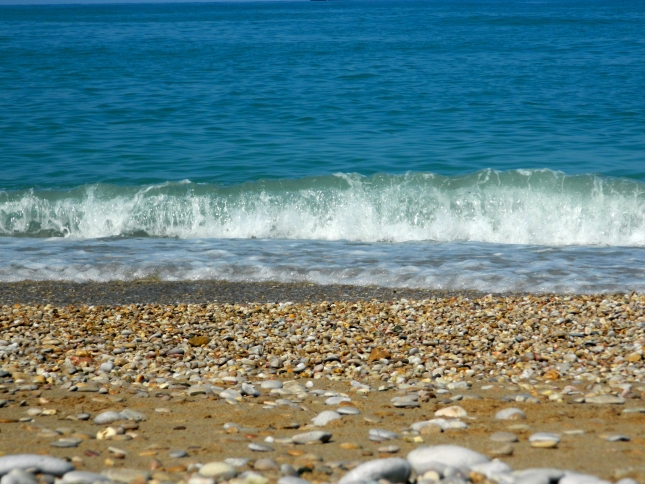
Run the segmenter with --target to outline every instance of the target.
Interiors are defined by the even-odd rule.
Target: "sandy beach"
[[[464,481],[527,482],[517,471],[533,468],[552,468],[579,472],[610,481],[645,477],[645,415],[642,349],[645,320],[645,297],[638,295],[490,295],[425,293],[423,299],[400,298],[421,293],[401,290],[395,298],[368,300],[389,289],[266,284],[159,284],[91,285],[25,283],[2,285],[1,335],[0,450],[6,457],[23,453],[50,455],[69,461],[77,470],[97,472],[116,482],[212,482],[233,479],[242,482],[273,482],[290,474],[311,482],[337,482],[362,463],[406,455],[418,448],[448,444],[464,447],[507,464],[508,472],[479,469],[457,475],[411,474],[418,483],[458,478]],[[208,475],[212,461],[233,468],[233,474]],[[189,302],[210,298],[228,302],[167,303],[185,294]],[[277,302],[246,303],[252,295]],[[277,298],[279,290],[291,297]],[[297,443],[310,437],[311,445]],[[144,303],[129,303],[139,297]]]

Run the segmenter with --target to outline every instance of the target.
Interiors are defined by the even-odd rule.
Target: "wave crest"
[[[568,175],[548,170],[520,170],[503,172],[484,170],[470,175],[451,177],[422,173],[365,176],[350,174],[292,180],[266,180],[227,187],[183,182],[139,187],[125,187],[101,184],[82,186],[69,191],[17,191],[0,193],[0,235],[7,236],[93,238],[138,236],[192,238],[265,238],[403,242],[427,240],[442,241],[472,241],[494,243],[560,246],[571,245],[645,246],[645,185],[636,181],[607,178],[594,175]]]

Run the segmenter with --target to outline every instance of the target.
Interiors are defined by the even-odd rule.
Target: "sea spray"
[[[317,240],[344,240],[360,242],[457,241],[555,246],[582,245],[645,247],[645,184],[633,180],[609,178],[596,175],[567,175],[549,170],[516,170],[504,172],[483,170],[469,175],[453,177],[424,173],[397,175],[379,174],[367,177],[356,174],[341,174],[292,180],[266,180],[230,186],[184,182],[144,186],[86,185],[67,191],[16,191],[0,193],[0,235],[23,237],[67,237],[81,239],[113,237],[250,238]]]

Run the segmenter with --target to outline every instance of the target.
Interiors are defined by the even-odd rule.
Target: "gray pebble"
[[[100,425],[104,425],[113,423],[118,421],[127,420],[127,417],[118,412],[112,411],[107,411],[101,413],[94,418],[94,423]]]
[[[369,429],[369,440],[378,442],[397,439],[400,437],[397,433],[383,429]]]
[[[281,381],[277,380],[267,380],[262,382],[260,386],[261,386],[262,389],[278,389],[283,388],[283,384]]]
[[[35,475],[30,472],[25,471],[20,469],[16,469],[3,476],[0,482],[2,484],[38,484],[38,481]]]
[[[341,415],[334,411],[328,410],[330,411],[324,411],[322,412],[312,419],[313,425],[318,426],[324,426],[330,422],[336,420],[341,419]]]
[[[343,415],[358,415],[361,413],[360,410],[354,407],[339,407],[336,411],[338,414]]]
[[[51,456],[47,456],[32,454],[16,454],[14,455],[7,455],[0,458],[0,475],[6,474],[15,469],[35,469],[38,473],[52,474],[56,476],[61,476],[70,471],[74,470],[74,466],[70,463],[60,459]]]
[[[249,449],[256,452],[270,452],[274,451],[274,448],[270,446],[265,444],[255,443],[250,443],[248,446]]]
[[[188,453],[184,450],[175,450],[168,453],[169,457],[174,458],[183,458],[188,456]]]
[[[283,476],[287,476],[298,477],[299,475],[295,468],[289,464],[285,463],[280,466],[280,471],[282,475]]]

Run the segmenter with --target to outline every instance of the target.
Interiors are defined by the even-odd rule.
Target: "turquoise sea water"
[[[255,2],[195,4],[0,6],[0,279],[112,280],[154,276],[164,279],[274,280],[509,291],[645,291],[645,1],[501,2],[405,1],[340,1],[328,2]]]

